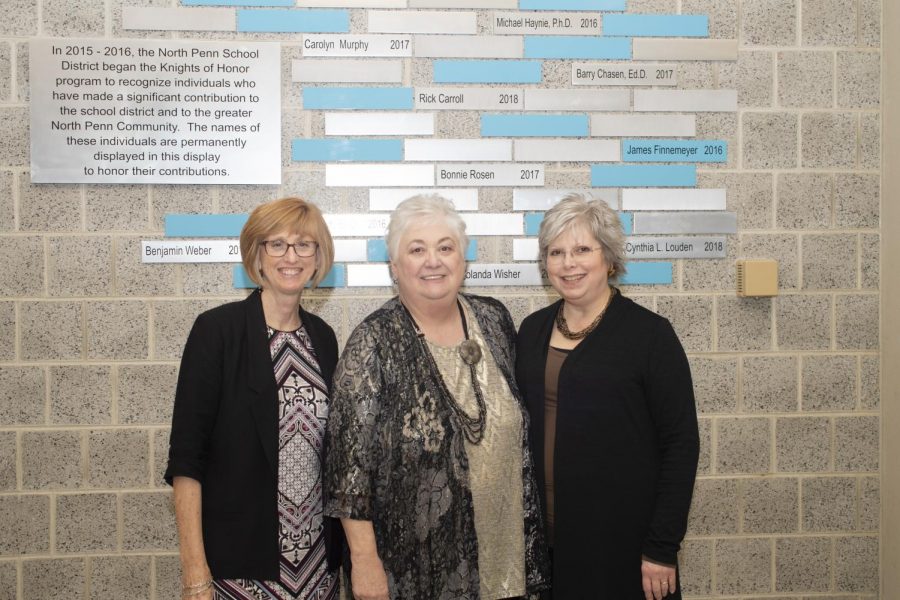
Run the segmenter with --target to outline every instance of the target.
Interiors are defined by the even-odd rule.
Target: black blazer
[[[215,578],[278,579],[280,551],[278,537],[277,482],[278,464],[278,399],[260,294],[257,290],[244,300],[223,305],[205,312],[197,317],[184,348],[178,379],[170,440],[169,460],[164,479],[170,484],[175,476],[187,476],[202,483],[202,530],[208,564]],[[334,332],[322,319],[301,309],[300,317],[311,339],[323,377],[330,388],[337,359],[337,342]],[[334,569],[340,562],[343,534],[339,521],[326,517],[325,532],[329,568]]]
[[[555,600],[643,600],[640,565],[642,555],[660,563],[676,564],[679,546],[685,534],[698,458],[699,436],[689,363],[669,321],[616,293],[601,323],[566,358],[559,373],[554,465],[554,488],[553,593]],[[517,343],[517,380],[531,417],[530,437],[542,499],[544,495],[544,381],[549,342],[560,301],[525,318],[520,328]],[[680,585],[665,600],[680,599]]]

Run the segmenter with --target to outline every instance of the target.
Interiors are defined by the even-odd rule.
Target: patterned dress
[[[328,412],[328,393],[310,340],[303,326],[292,332],[276,331],[268,327],[269,344],[279,396],[279,437],[278,482],[279,539],[281,552],[279,581],[264,581],[241,579],[215,581],[215,600],[335,600],[338,594],[338,578],[327,570],[322,507],[321,457]]]
[[[335,371],[328,424],[330,450],[325,468],[326,515],[372,521],[378,551],[386,572],[391,600],[481,600],[481,563],[475,508],[465,436],[451,410],[449,392],[439,383],[441,375],[431,364],[411,320],[396,297],[370,315],[352,332]],[[549,587],[549,561],[543,536],[539,499],[526,437],[528,418],[513,378],[515,327],[507,309],[496,299],[462,294],[485,345],[514,399],[519,415],[518,439],[514,442],[521,471],[521,522],[525,592],[529,597]]]

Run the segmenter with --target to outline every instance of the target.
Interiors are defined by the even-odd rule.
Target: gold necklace
[[[570,340],[580,340],[584,338],[594,330],[599,324],[603,318],[611,302],[613,297],[617,292],[616,287],[610,287],[610,292],[608,300],[603,308],[591,324],[579,331],[573,332],[569,330],[564,313],[565,300],[562,302],[558,310],[555,321],[557,329],[566,338]]]

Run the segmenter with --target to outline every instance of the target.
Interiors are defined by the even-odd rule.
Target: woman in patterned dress
[[[352,333],[336,370],[331,416],[328,423],[329,457],[326,467],[326,514],[341,518],[349,545],[352,593],[357,600],[492,600],[532,595],[546,587],[548,564],[542,535],[537,492],[526,437],[528,418],[514,380],[514,325],[506,308],[495,299],[459,293],[465,273],[466,225],[447,200],[433,195],[405,200],[391,216],[386,242],[399,295],[366,318]]]
[[[240,235],[241,258],[248,275],[260,287],[244,300],[227,304],[202,313],[195,321],[182,356],[175,401],[166,480],[173,485],[182,571],[183,597],[193,600],[334,600],[339,584],[335,572],[341,556],[342,534],[340,523],[323,515],[322,470],[331,381],[337,357],[337,344],[334,332],[323,320],[300,307],[301,294],[307,284],[318,285],[332,266],[334,252],[332,238],[318,208],[298,198],[286,198],[261,205],[252,212]]]

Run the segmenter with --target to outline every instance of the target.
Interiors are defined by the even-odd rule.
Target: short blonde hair
[[[308,235],[317,243],[316,257],[316,270],[311,279],[312,287],[316,287],[327,275],[332,268],[334,257],[334,245],[330,232],[318,207],[298,197],[287,197],[259,205],[251,213],[240,234],[240,245],[243,266],[248,275],[258,286],[263,287],[264,278],[259,269],[260,243],[272,234],[286,229],[297,235]]]
[[[397,256],[401,238],[406,231],[414,222],[425,222],[431,224],[445,224],[455,232],[461,253],[465,257],[468,246],[468,237],[466,233],[466,224],[460,216],[451,201],[437,194],[413,196],[401,202],[392,213],[389,222],[386,235],[386,242],[389,258],[393,261]]]
[[[584,225],[601,245],[605,262],[615,271],[608,277],[613,282],[626,273],[625,258],[625,237],[621,222],[616,212],[603,201],[580,193],[572,193],[566,195],[554,206],[545,213],[539,229],[539,246],[541,267],[546,269],[546,259],[549,246],[556,238],[573,228]]]

